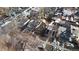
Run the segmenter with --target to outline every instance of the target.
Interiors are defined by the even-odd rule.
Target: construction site
[[[0,7],[0,51],[79,51],[79,7]]]

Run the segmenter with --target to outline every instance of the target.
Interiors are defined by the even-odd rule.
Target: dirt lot
[[[35,51],[36,50],[37,52],[38,48],[38,45],[42,45],[44,42],[38,37],[40,36],[35,36],[35,34],[29,33],[24,33],[16,30],[14,31],[13,31],[9,33],[0,35],[0,50],[4,50],[2,51],[6,50],[4,51],[10,50],[8,51],[13,50],[11,51],[16,50],[18,51],[23,50],[28,50]]]

